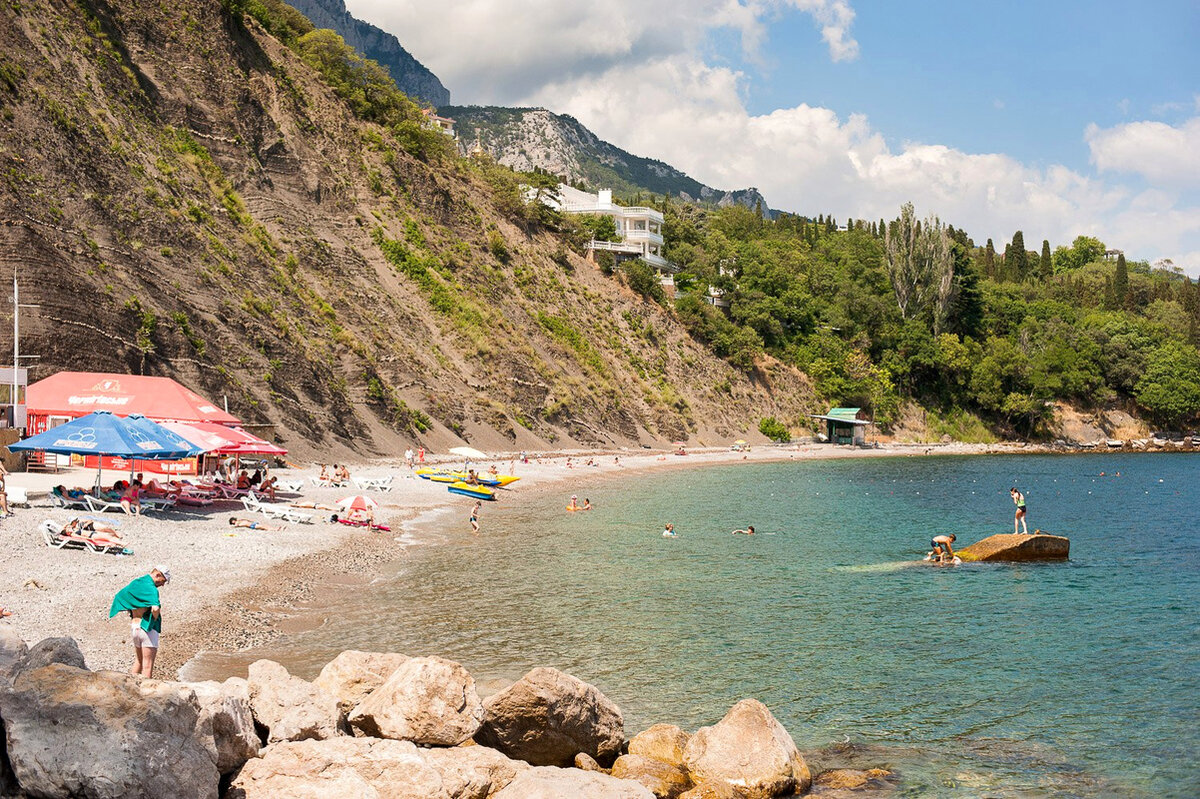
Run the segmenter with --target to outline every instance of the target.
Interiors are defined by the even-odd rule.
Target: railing
[[[663,244],[663,238],[661,234],[645,230],[634,230],[626,229],[623,234],[625,239],[629,240],[648,241],[659,244]]]
[[[644,207],[629,207],[608,203],[593,202],[562,202],[559,206],[561,211],[569,213],[613,213],[624,218],[637,217],[647,217],[660,223],[663,221],[663,215],[655,209]]]
[[[588,245],[589,249],[596,250],[603,250],[627,253],[632,253],[643,254],[643,249],[641,245],[617,242],[599,241],[592,239]]]

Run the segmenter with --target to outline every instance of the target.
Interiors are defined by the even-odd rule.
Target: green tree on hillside
[[[995,250],[992,239],[988,238],[986,244],[984,263],[984,273],[987,278],[992,279],[996,279],[995,260]]]
[[[913,204],[907,202],[901,209],[901,215],[889,228],[885,241],[885,248],[888,271],[902,319],[908,319],[926,311],[932,312],[935,331],[940,328],[952,297],[953,281],[953,254],[950,237],[941,222],[935,217],[927,219],[923,228],[915,217]]]
[[[1156,422],[1171,427],[1183,425],[1200,413],[1200,355],[1195,348],[1183,345],[1177,342],[1169,342],[1152,353],[1148,359],[1145,373],[1137,383],[1134,393],[1140,405],[1147,410]]]
[[[1114,295],[1115,303],[1117,308],[1121,308],[1125,307],[1128,291],[1129,281],[1127,264],[1124,253],[1119,253],[1117,261],[1113,281]]]
[[[1012,240],[1005,253],[1005,265],[1009,280],[1020,283],[1025,281],[1028,276],[1028,260],[1023,238],[1023,232],[1019,230],[1014,233]]]
[[[1049,241],[1044,239],[1042,245],[1041,254],[1039,264],[1039,272],[1038,277],[1039,281],[1044,281],[1049,279],[1053,273],[1053,268],[1051,252]]]
[[[1077,270],[1090,263],[1098,261],[1102,258],[1106,250],[1105,244],[1096,238],[1084,236],[1077,236],[1070,247],[1061,246],[1055,249],[1052,259],[1055,274]]]

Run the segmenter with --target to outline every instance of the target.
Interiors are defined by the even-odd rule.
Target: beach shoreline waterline
[[[43,517],[61,521],[74,514],[45,507],[22,508],[8,525],[19,528],[22,541],[0,579],[0,602],[16,612],[8,621],[25,640],[67,635],[77,638],[91,668],[128,668],[127,625],[106,617],[108,600],[119,587],[161,561],[172,566],[174,582],[164,589],[164,633],[156,675],[170,678],[199,652],[242,650],[283,635],[302,615],[310,625],[321,590],[373,579],[405,555],[408,547],[430,543],[427,531],[461,523],[465,528],[472,501],[446,493],[443,486],[415,478],[401,462],[390,460],[350,465],[353,474],[395,474],[395,491],[370,494],[382,505],[377,517],[392,527],[391,532],[373,532],[327,523],[328,511],[305,511],[316,515],[313,524],[288,524],[284,531],[231,530],[227,517],[247,515],[239,508],[231,513],[175,514],[159,519],[115,516],[135,553],[133,558],[54,550],[42,544],[38,528]],[[895,444],[865,449],[816,444],[754,447],[750,452],[708,449],[681,456],[672,453],[614,450],[546,455],[513,469],[523,479],[502,494],[501,503],[521,502],[521,496],[548,491],[578,492],[596,480],[628,479],[646,471],[773,461],[987,454],[1028,454],[1052,450],[1036,446]],[[357,490],[314,488],[308,480],[312,468],[285,472],[305,480],[304,499],[329,504]],[[31,488],[91,478],[88,472],[63,475],[17,474],[9,482]],[[507,472],[512,456],[488,460]],[[584,466],[590,457],[598,466]]]

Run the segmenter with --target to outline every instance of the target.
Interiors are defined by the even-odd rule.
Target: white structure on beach
[[[608,216],[614,219],[618,241],[598,241],[593,239],[589,244],[589,257],[593,257],[596,250],[614,251],[618,261],[640,257],[662,274],[664,285],[670,281],[670,274],[676,270],[675,266],[662,257],[663,240],[662,229],[664,219],[662,213],[654,208],[623,206],[614,203],[611,189],[601,190],[595,195],[579,190],[565,184],[559,184],[556,196],[543,196],[543,202],[565,213],[574,214],[591,214]]]

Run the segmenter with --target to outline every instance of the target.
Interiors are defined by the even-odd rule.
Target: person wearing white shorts
[[[159,589],[170,581],[170,571],[164,566],[156,566],[147,574],[133,580],[115,596],[109,614],[110,618],[122,612],[127,612],[131,621],[131,640],[134,650],[134,661],[130,670],[132,674],[152,678],[155,659],[159,648],[161,624],[161,613]]]

